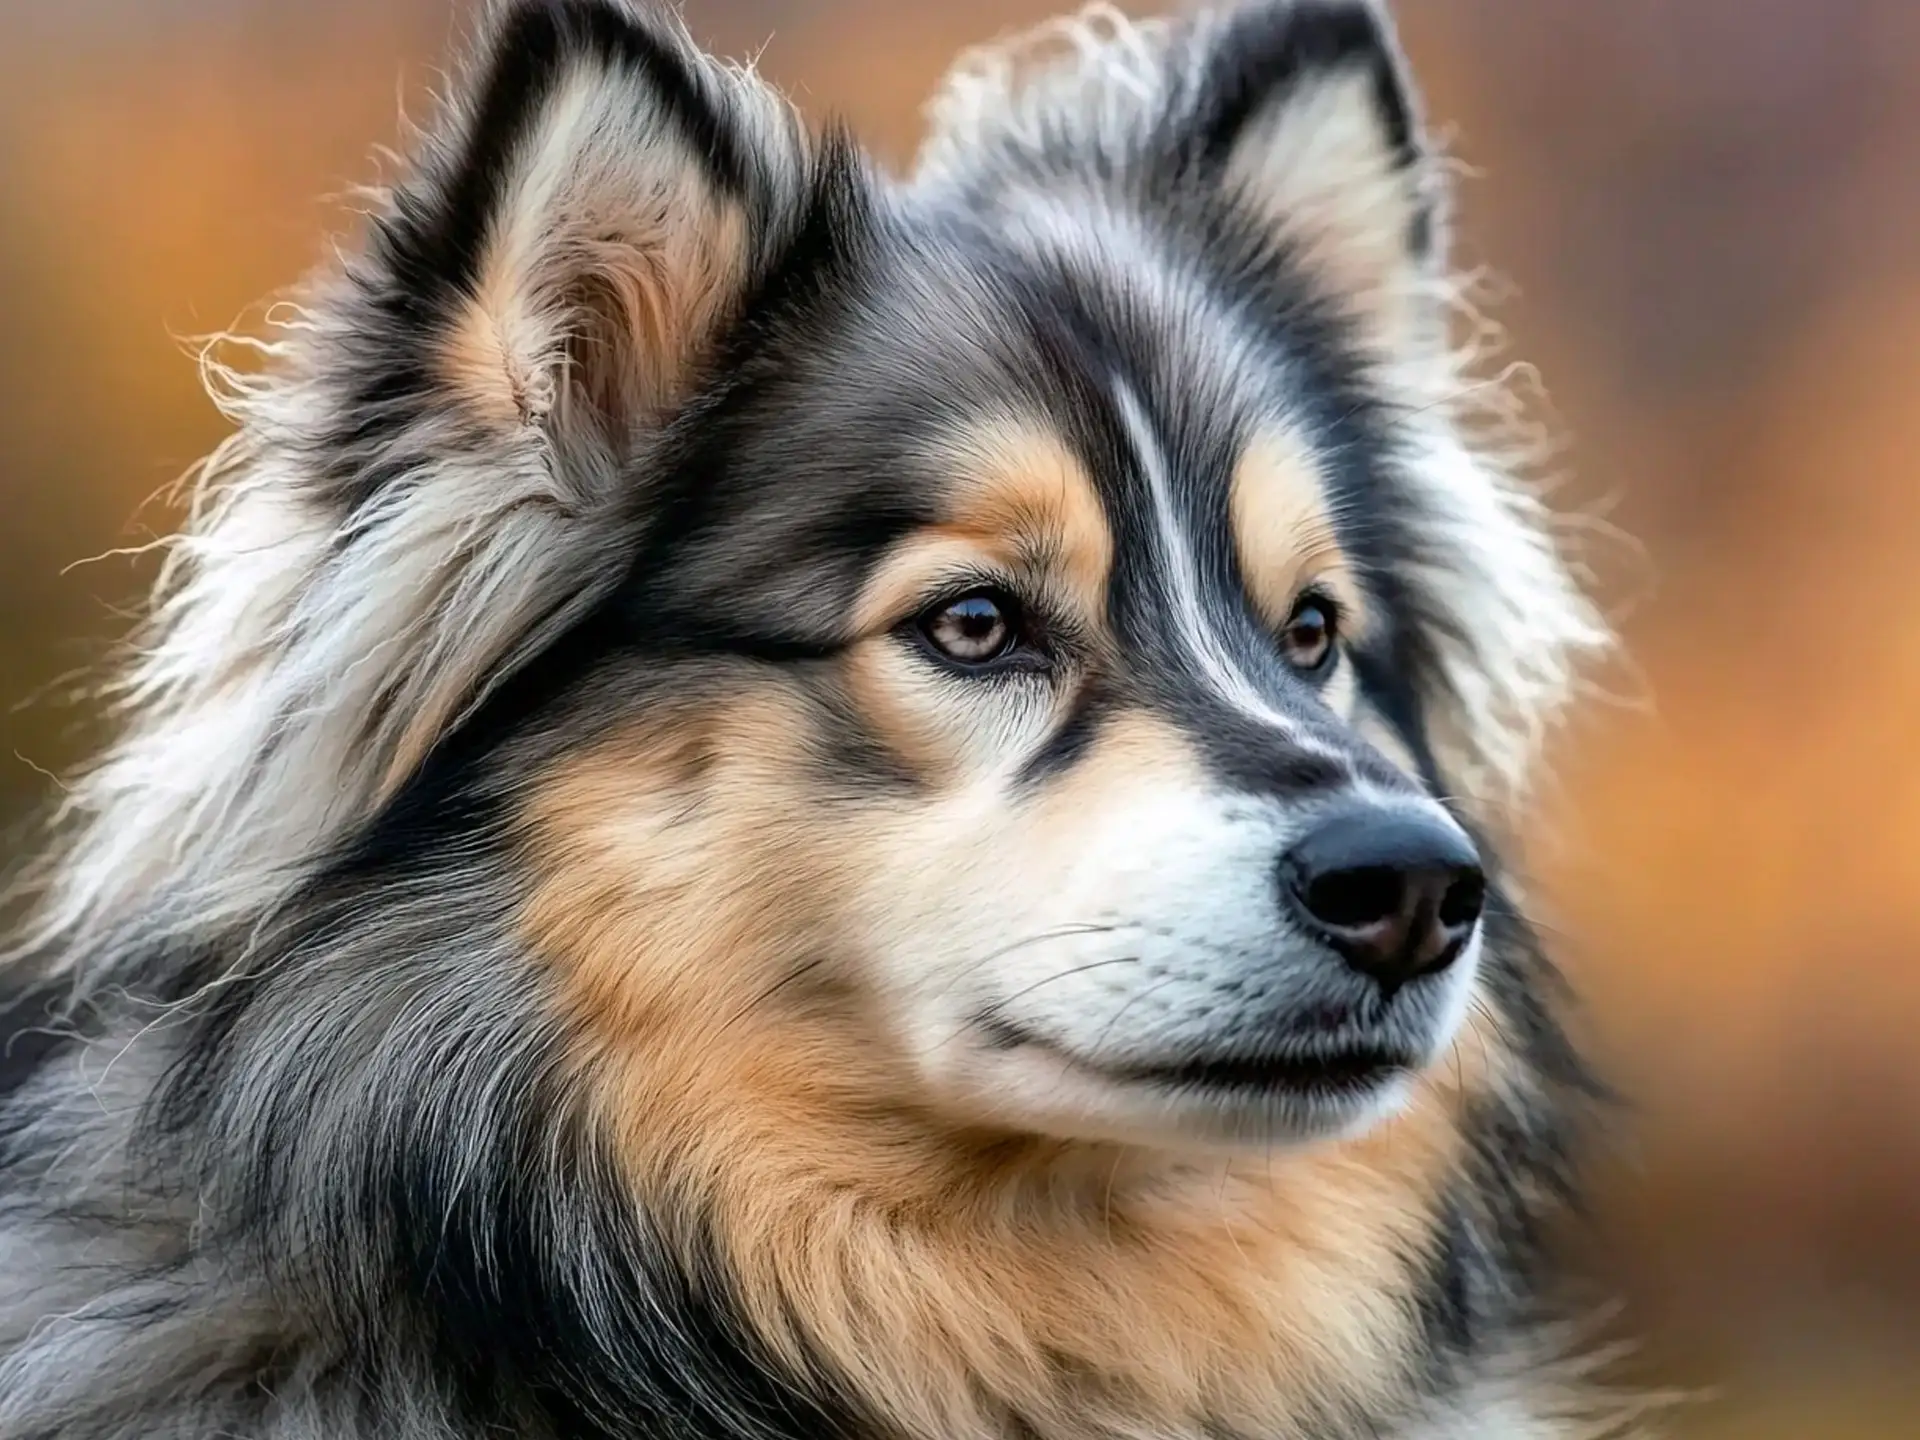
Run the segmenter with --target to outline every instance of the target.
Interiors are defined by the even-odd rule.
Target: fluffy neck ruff
[[[1479,1014],[1448,1057],[1421,1082],[1405,1112],[1357,1140],[1211,1160],[959,1130],[911,1103],[899,1067],[840,994],[825,986],[743,1014],[595,1005],[588,1020],[587,1082],[624,1171],[694,1273],[716,1256],[734,1308],[773,1358],[796,1376],[821,1377],[891,1429],[915,1437],[1064,1440],[1326,1433],[1359,1419],[1393,1426],[1431,1397],[1440,1370],[1433,1295],[1474,1179],[1470,1115],[1497,1087],[1507,1051],[1495,1022]]]

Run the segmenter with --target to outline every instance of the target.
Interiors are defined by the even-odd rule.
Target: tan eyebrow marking
[[[1030,574],[1073,606],[1086,624],[1095,625],[1104,614],[1114,546],[1108,519],[1085,467],[1062,438],[1044,424],[1013,417],[993,417],[945,437],[934,449],[937,467],[951,477],[940,522],[908,540],[875,570],[856,607],[855,624],[860,633],[894,622],[919,599],[927,574],[946,565],[956,568],[985,559],[1013,571]]]
[[[1324,587],[1345,610],[1349,634],[1364,630],[1367,619],[1365,596],[1351,560],[1340,543],[1324,487],[1322,471],[1306,437],[1287,427],[1271,426],[1257,433],[1236,463],[1230,494],[1230,520],[1241,570],[1255,609],[1270,627],[1283,626],[1302,589],[1312,583]]]

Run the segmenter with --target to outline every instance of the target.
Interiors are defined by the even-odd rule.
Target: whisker
[[[779,993],[816,971],[826,960],[825,955],[817,955],[791,968],[778,979],[733,1013],[721,1027],[722,1034],[746,1018],[750,1014],[775,998]]]
[[[1012,942],[969,961],[957,971],[949,982],[948,989],[960,979],[1008,955],[1037,944],[1083,935],[1116,933],[1122,929],[1140,927],[1127,927],[1086,922],[1071,922]]]
[[[1139,957],[1129,955],[1095,960],[1051,974],[1007,996],[996,999],[985,1007],[985,1013],[990,1015],[1045,986],[1090,971],[1115,965],[1139,963]],[[967,1026],[963,1026],[939,1042],[935,1049],[952,1043],[966,1033]]]
[[[1074,923],[1025,937],[969,961],[948,983],[947,990],[966,975],[1006,955],[1030,946],[1082,934],[1109,933],[1118,928],[1088,923]],[[728,1017],[721,1027],[723,1033],[775,998],[783,991],[801,981],[824,965],[829,957],[821,953],[791,967],[771,984],[765,987]]]

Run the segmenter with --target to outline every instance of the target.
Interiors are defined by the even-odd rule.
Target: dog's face
[[[606,723],[633,714],[652,748],[701,754],[680,784],[692,809],[626,862],[634,895],[657,895],[658,846],[731,878],[713,904],[764,909],[761,965],[726,964],[686,976],[702,1004],[735,1011],[788,965],[828,969],[860,993],[880,1046],[902,1050],[927,1098],[966,1120],[1077,1138],[1268,1141],[1320,1136],[1376,1114],[1451,1040],[1473,983],[1481,877],[1467,834],[1386,751],[1411,753],[1369,703],[1359,672],[1392,621],[1362,557],[1342,539],[1392,460],[1301,368],[1319,364],[1233,302],[1234,272],[1201,255],[1182,266],[1140,222],[1138,269],[1103,247],[1098,215],[1082,217],[1081,253],[1011,242],[913,198],[871,224],[870,248],[740,362],[747,375],[695,426],[674,465],[684,511],[633,587],[630,629],[677,653],[630,662],[680,713],[657,723],[618,685],[592,708]],[[656,803],[658,779],[624,757],[601,780],[639,812]],[[588,821],[556,810],[555,830]]]

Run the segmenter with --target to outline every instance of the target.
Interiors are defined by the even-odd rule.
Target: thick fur
[[[210,369],[237,433],[209,462],[119,691],[122,739],[72,785],[9,965],[0,1147],[0,1438],[626,1436],[806,1440],[1551,1440],[1600,1432],[1543,1308],[1542,1229],[1573,1193],[1572,1145],[1594,1088],[1559,1027],[1557,983],[1494,858],[1602,624],[1570,578],[1543,509],[1487,442],[1503,396],[1456,348],[1443,184],[1384,15],[1362,0],[1272,0],[1150,24],[1097,11],[969,57],[942,92],[914,175],[882,177],[840,133],[814,136],[756,76],[703,56],[672,17],[622,0],[511,0],[492,7],[469,64],[344,260],[279,317],[258,370]],[[1494,884],[1470,944],[1451,968],[1383,998],[1308,937],[1275,897],[1278,857],[1336,804],[1470,829]],[[1033,633],[991,673],[959,672],[929,649],[923,617],[957,586],[1018,596]],[[1307,1066],[1360,1046],[1400,1058],[1360,1097],[1215,1085],[1219,1065]],[[1342,646],[1322,671],[1290,670],[1275,642],[1305,595],[1342,617]]]

